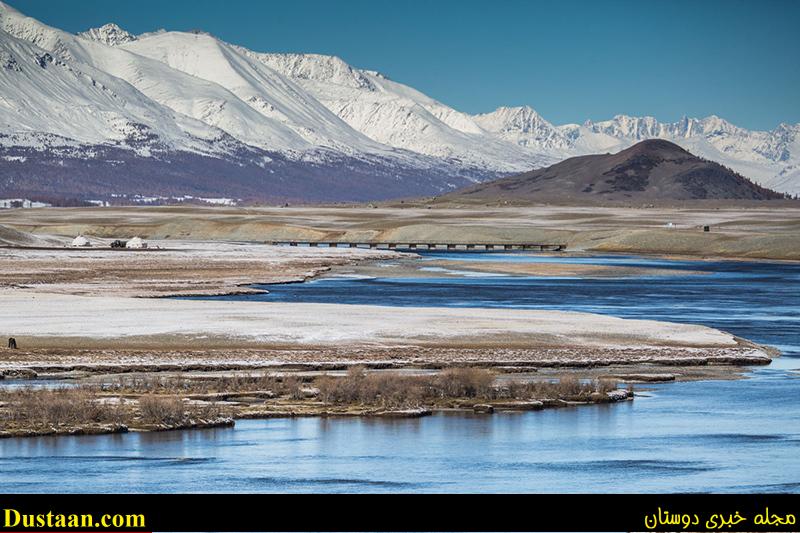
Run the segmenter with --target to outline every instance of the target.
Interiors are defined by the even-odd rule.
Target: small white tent
[[[76,247],[90,247],[91,245],[90,241],[83,236],[79,235],[72,241],[71,246]]]
[[[137,236],[129,240],[126,244],[126,248],[133,248],[138,249],[147,248],[147,243]]]

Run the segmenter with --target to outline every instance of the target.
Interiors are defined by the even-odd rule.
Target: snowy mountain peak
[[[239,49],[273,69],[293,79],[333,84],[353,89],[373,91],[377,90],[366,73],[358,69],[354,68],[337,56],[331,56],[315,54],[295,54],[257,53],[239,47]]]
[[[568,140],[560,130],[544,119],[533,109],[527,105],[517,107],[501,107],[490,113],[475,115],[475,120],[483,129],[498,135],[521,146],[534,146],[544,148],[548,150],[559,150],[568,148],[569,144]]]
[[[795,124],[791,124],[783,122],[776,127],[775,132],[792,132],[796,135],[800,130],[800,123]]]
[[[587,121],[584,126],[594,132],[608,135],[619,138],[625,138],[633,140],[640,140],[657,137],[689,138],[699,135],[729,135],[741,133],[741,129],[714,114],[701,119],[691,118],[685,116],[675,122],[660,122],[652,116],[636,117],[625,115],[616,115],[613,119],[599,122]]]
[[[683,134],[689,137],[692,133],[706,135],[726,135],[736,134],[741,132],[740,128],[721,118],[715,115],[711,115],[701,119],[690,119],[685,117],[672,127],[677,129],[676,134]],[[699,131],[691,131],[699,129]]]
[[[501,107],[490,113],[480,114],[475,117],[486,131],[500,132],[513,131],[523,133],[531,132],[541,128],[553,128],[552,124],[543,119],[535,110],[528,106],[520,106],[516,107]]]
[[[660,124],[655,118],[650,116],[638,117],[633,117],[626,115],[616,115],[613,119],[605,121],[586,123],[594,133],[601,133],[615,137],[621,137],[636,140],[641,140],[654,137],[658,137],[660,132]]]
[[[109,23],[97,28],[92,28],[84,32],[77,34],[81,37],[93,40],[109,46],[115,46],[131,42],[137,40],[136,36],[119,27],[117,24]]]
[[[62,37],[63,32],[44,25],[35,19],[24,15],[7,4],[0,2],[0,28],[10,34],[33,44],[40,48],[48,51],[61,59],[68,59],[72,57]]]
[[[754,149],[756,152],[773,161],[788,162],[792,159],[792,155],[800,152],[800,124],[791,125],[786,123],[782,123],[774,130],[769,132],[765,139]]]

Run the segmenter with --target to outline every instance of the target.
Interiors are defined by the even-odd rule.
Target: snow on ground
[[[332,345],[380,345],[439,344],[456,341],[471,342],[490,341],[493,345],[522,344],[533,346],[576,346],[606,348],[629,348],[676,346],[736,347],[733,335],[702,326],[668,323],[645,320],[628,320],[593,314],[551,311],[496,309],[405,308],[357,305],[156,299],[140,299],[117,297],[90,297],[56,294],[30,294],[21,290],[0,290],[0,322],[8,335],[38,337],[78,337],[106,339],[148,336],[180,336],[200,342],[209,338],[225,338],[271,344]]]

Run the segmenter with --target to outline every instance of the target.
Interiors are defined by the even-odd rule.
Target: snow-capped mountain
[[[534,110],[526,105],[521,107],[501,107],[490,113],[476,115],[474,120],[487,131],[491,132],[507,141],[530,148],[568,155],[571,147],[570,141],[563,132],[544,119]]]
[[[470,183],[550,165],[573,155],[619,151],[641,140],[652,138],[669,139],[699,156],[719,162],[766,186],[783,192],[800,193],[800,125],[783,124],[771,132],[747,131],[714,116],[662,124],[650,117],[618,116],[608,121],[555,126],[529,107],[502,107],[490,113],[470,116],[374,71],[358,69],[331,55],[258,53],[200,32],[158,31],[135,36],[112,23],[74,35],[46,25],[0,2],[0,193],[69,195],[80,198],[105,198],[113,194],[187,194],[257,199],[360,200],[438,194]]]
[[[124,30],[114,23],[109,23],[98,28],[92,28],[84,32],[79,33],[78,35],[110,46],[114,46],[127,43],[136,40],[136,36]]]
[[[110,39],[109,34],[122,35],[121,31],[88,31],[79,37],[47,26],[0,3],[0,43],[3,47],[0,74],[0,191],[11,194],[40,194],[95,198],[118,194],[189,194],[213,197],[237,195],[253,199],[360,200],[442,192],[471,182],[485,174],[487,169],[473,170],[475,177],[452,163],[379,144],[353,129],[291,81],[257,62],[247,60],[212,38],[183,33],[178,40],[190,41],[202,37],[228,55],[222,58],[253,85],[245,89],[222,79],[208,80],[158,60],[122,48],[142,39]],[[201,63],[211,58],[194,56]],[[258,101],[259,89],[266,101]]]
[[[262,117],[263,122],[274,123],[290,131],[310,148],[315,147],[331,148],[346,153],[373,153],[387,152],[386,147],[372,141],[349,126],[327,108],[292,81],[258,61],[252,59],[233,47],[207,34],[202,33],[158,32],[118,46],[124,50],[162,63],[175,70],[212,83],[229,91]],[[248,142],[269,149],[277,148],[274,139],[248,139]],[[303,149],[304,145],[297,143],[290,148]]]
[[[549,154],[525,149],[521,146],[507,142],[482,128],[474,117],[451,108],[410,87],[396,82],[377,72],[355,69],[337,57],[308,54],[279,54],[257,53],[240,48],[242,52],[294,80],[349,125],[373,140],[386,145],[447,160],[471,168],[510,172],[541,166],[555,161]]]
[[[153,101],[124,81],[85,64],[62,60],[24,40],[14,38],[0,29],[0,142],[0,146],[35,146],[40,143],[76,146],[83,144],[106,144],[119,147],[123,146],[143,155],[172,150],[182,150],[200,153],[225,153],[238,143],[221,129],[211,127],[190,117],[177,114]]]
[[[268,119],[222,86],[174,69],[160,61],[130,52],[118,46],[109,46],[89,38],[76,36],[47,26],[6,7],[0,9],[0,28],[18,38],[26,40],[50,53],[54,57],[65,63],[88,65],[126,82],[134,87],[155,103],[188,117],[194,118],[210,126],[220,128],[246,144],[280,150],[298,150],[312,146],[290,128],[273,119]],[[105,34],[89,30],[83,34],[91,36]]]

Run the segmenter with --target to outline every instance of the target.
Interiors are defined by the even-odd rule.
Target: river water
[[[543,278],[451,273],[447,278],[364,279],[328,278],[301,284],[269,286],[270,294],[225,298],[420,306],[505,307],[588,311],[619,316],[705,324],[781,349],[784,355],[766,367],[755,367],[743,380],[672,383],[636,388],[645,393],[633,402],[508,414],[441,414],[414,420],[314,419],[238,421],[235,428],[145,434],[0,440],[0,490],[11,492],[207,492],[212,491],[289,492],[800,492],[800,264],[682,261],[617,256],[582,258],[559,258],[513,253],[428,253],[424,259],[457,259],[467,261],[556,261],[678,269],[686,274],[615,279]]]

